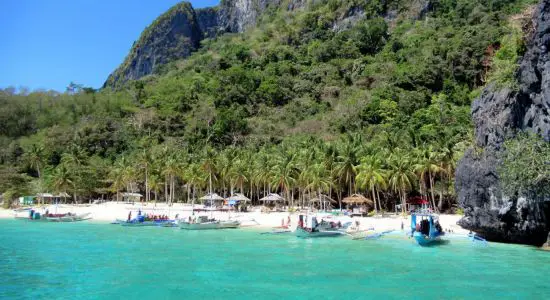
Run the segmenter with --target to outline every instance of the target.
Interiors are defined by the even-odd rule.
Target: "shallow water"
[[[350,299],[382,297],[387,298],[497,298],[548,299],[550,294],[550,253],[523,246],[498,244],[491,244],[487,247],[474,246],[464,238],[449,237],[450,243],[436,247],[422,248],[400,234],[391,234],[378,240],[354,241],[345,238],[301,239],[288,235],[260,235],[258,230],[186,231],[175,228],[132,227],[84,222],[76,223],[34,223],[18,220],[0,220],[0,299],[34,298],[97,299],[117,299],[123,297],[156,298],[164,299],[171,298],[276,299],[291,298]]]

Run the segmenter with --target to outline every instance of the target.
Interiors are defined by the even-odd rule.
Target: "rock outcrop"
[[[195,12],[190,3],[182,2],[173,7],[154,21],[151,25],[144,30],[138,41],[134,43],[133,47],[121,66],[110,75],[104,86],[114,87],[121,83],[131,80],[138,79],[153,72],[155,68],[175,59],[188,57],[193,51],[199,48],[203,35]]]
[[[196,9],[196,13],[199,25],[200,28],[205,38],[209,38],[214,37],[219,33],[220,27],[218,21],[219,7],[207,7],[209,8]]]
[[[500,163],[499,153],[505,140],[514,136],[520,131],[530,131],[538,134],[550,142],[550,61],[548,55],[548,47],[550,47],[550,0],[544,0],[537,8],[533,17],[535,31],[529,39],[527,51],[521,61],[517,76],[519,86],[518,90],[498,89],[492,85],[486,88],[472,106],[472,115],[475,127],[475,148],[467,151],[457,166],[456,177],[456,187],[459,205],[464,208],[465,217],[458,222],[463,227],[477,232],[489,240],[495,241],[541,245],[546,241],[550,227],[550,202],[541,199],[536,195],[505,195],[501,188],[497,169]]]
[[[111,74],[105,83],[103,87],[115,87],[129,80],[134,80],[153,73],[156,67],[177,59],[185,58],[198,49],[203,38],[211,38],[221,33],[230,32],[242,32],[255,25],[262,13],[269,8],[281,5],[282,0],[222,0],[219,6],[194,10],[190,2],[182,2],[176,5],[153,22],[141,35],[138,41],[134,43],[133,47],[123,63]],[[291,0],[288,7],[298,8],[305,4],[305,0]]]
[[[199,48],[201,40],[205,38],[212,38],[224,33],[241,33],[256,25],[263,14],[271,10],[281,9],[291,11],[304,9],[324,2],[321,0],[222,0],[218,6],[195,10],[190,3],[186,2],[179,3],[152,23],[142,34],[139,39],[133,46],[125,60],[109,77],[103,87],[116,87],[130,80],[134,80],[153,73],[156,68],[171,61],[184,58],[188,56]],[[348,29],[367,16],[362,6],[349,6],[345,12],[335,20],[332,27],[334,31],[340,31]],[[423,17],[431,7],[431,0],[414,0],[409,3],[404,15],[414,19]],[[386,20],[392,20],[397,18],[397,11],[387,11]],[[389,6],[384,8],[390,10]]]

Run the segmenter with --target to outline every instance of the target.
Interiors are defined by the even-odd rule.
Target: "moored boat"
[[[15,218],[20,219],[26,219],[34,221],[38,221],[61,222],[73,222],[82,221],[86,220],[91,219],[91,213],[87,213],[79,214],[71,213],[53,214],[48,212],[48,210],[43,214],[33,209],[23,211],[27,216],[23,218],[23,212],[18,212],[15,216]]]
[[[217,220],[213,218],[209,218],[205,216],[200,216],[197,218],[179,222],[180,229],[193,230],[203,230],[224,229],[228,229],[237,228],[240,226],[240,222],[235,220],[229,220],[223,221]]]
[[[51,215],[46,215],[46,219],[51,222],[73,222],[82,221],[86,220],[91,219],[91,213],[76,214],[68,213],[66,214],[60,214],[56,215],[50,214]]]
[[[334,227],[328,227],[326,224],[317,222],[317,217],[313,216],[308,217],[300,214],[299,218],[298,225],[294,233],[296,237],[303,238],[331,237],[336,237],[341,236],[346,233]]]
[[[176,221],[165,218],[152,218],[141,215],[141,212],[139,212],[136,218],[132,219],[124,220],[117,219],[116,221],[110,224],[116,224],[127,227],[137,227],[154,226],[171,227],[175,227]]]
[[[419,245],[423,246],[427,246],[436,244],[442,242],[441,237],[445,234],[439,223],[437,215],[431,214],[419,214],[413,213],[411,216],[411,234]],[[417,219],[419,220],[417,224]]]

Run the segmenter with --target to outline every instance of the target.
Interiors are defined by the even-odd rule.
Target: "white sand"
[[[147,205],[110,202],[102,204],[78,205],[69,205],[63,204],[57,206],[57,213],[65,213],[69,212],[79,214],[91,212],[93,222],[112,222],[117,219],[127,219],[129,211],[132,211],[132,217],[136,216],[138,209],[145,213],[150,213],[158,215],[167,215],[171,218],[175,218],[176,214],[181,218],[185,218],[191,215],[192,205],[177,203],[170,207],[163,203],[159,204],[149,204]],[[282,212],[270,213],[261,213],[259,208],[255,208],[252,212],[242,213],[213,212],[212,216],[222,220],[231,218],[240,220],[244,227],[263,227],[263,228],[280,226],[282,221],[291,216],[291,223],[294,227],[297,223],[298,213],[291,214]],[[318,217],[326,217],[343,221],[359,220],[361,229],[373,228],[380,231],[391,230],[400,230],[402,222],[406,231],[410,225],[410,216],[406,218],[395,215],[383,217],[335,217],[324,214],[318,214]],[[463,216],[457,215],[440,215],[439,220],[442,227],[446,230],[450,229],[456,233],[467,233],[468,231],[461,228],[455,223]],[[12,210],[0,209],[0,218],[13,218],[14,215]],[[55,205],[48,207],[50,213],[56,213]],[[197,215],[209,215],[211,214],[202,212]],[[195,208],[202,208],[202,205],[195,205]]]

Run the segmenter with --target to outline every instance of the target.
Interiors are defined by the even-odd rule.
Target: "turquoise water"
[[[0,299],[34,298],[69,299],[169,298],[268,299],[301,298],[329,299],[402,298],[502,298],[544,299],[550,298],[550,253],[523,246],[492,244],[488,247],[475,247],[462,238],[451,238],[450,244],[429,248],[421,248],[400,234],[390,235],[378,240],[354,241],[345,238],[311,239],[298,239],[292,236],[260,235],[258,230],[186,231],[175,228],[129,227],[85,222],[68,224],[52,223],[35,223],[17,220],[0,220]]]

